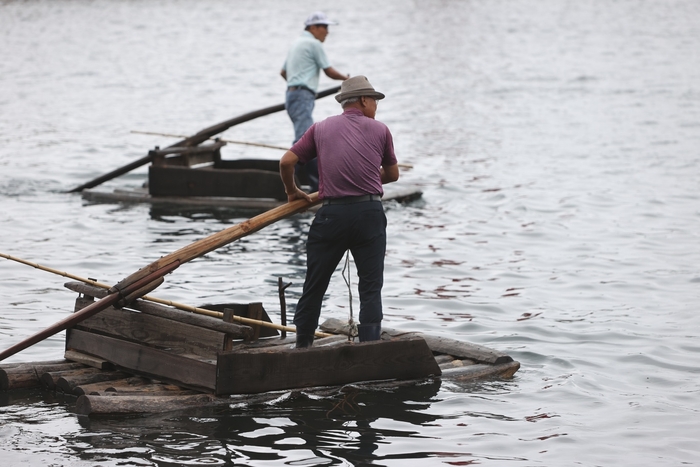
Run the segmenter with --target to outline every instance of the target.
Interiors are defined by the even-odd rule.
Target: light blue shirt
[[[318,87],[320,70],[328,68],[331,66],[320,41],[307,31],[303,31],[302,35],[296,40],[290,49],[283,67],[286,73],[287,83],[288,86],[305,86],[315,92]]]

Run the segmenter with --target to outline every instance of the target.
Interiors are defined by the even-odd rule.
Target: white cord
[[[349,318],[348,323],[349,327],[348,340],[354,339],[358,334],[358,330],[357,325],[354,321],[353,315],[352,298],[352,292],[350,278],[350,270],[349,249],[346,253],[346,258],[344,266],[342,271],[342,275],[348,287],[349,297]],[[347,276],[345,275],[347,270]]]

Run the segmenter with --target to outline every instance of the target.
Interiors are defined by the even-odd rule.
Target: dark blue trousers
[[[381,323],[383,317],[381,295],[386,247],[386,218],[381,201],[368,201],[353,204],[325,205],[319,209],[310,228],[307,243],[307,272],[302,295],[297,305],[294,320],[298,335],[312,335],[318,326],[323,297],[327,289],[332,275],[347,250],[352,253],[356,266],[359,279],[358,288],[360,303],[359,319],[361,324]]]
[[[294,90],[288,90],[286,94],[285,105],[288,114],[293,124],[295,134],[293,144],[297,142],[303,135],[313,124],[313,119],[312,114],[315,104],[315,93],[306,89],[298,89]],[[308,177],[310,186],[310,191],[314,192],[318,191],[319,185],[319,180],[317,160],[313,159],[304,165],[298,163],[295,169],[297,173],[304,170]]]

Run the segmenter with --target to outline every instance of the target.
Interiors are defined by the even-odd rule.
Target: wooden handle
[[[166,265],[178,261],[180,265],[243,237],[253,233],[273,223],[297,213],[302,212],[319,203],[318,193],[312,193],[310,202],[301,199],[293,202],[281,205],[243,222],[199,240],[159,259],[129,276],[116,285],[115,288],[124,287]]]

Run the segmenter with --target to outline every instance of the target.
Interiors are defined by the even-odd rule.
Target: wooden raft
[[[108,309],[67,332],[65,360],[0,365],[0,390],[41,387],[54,391],[77,396],[76,409],[77,414],[93,416],[155,413],[240,402],[251,403],[273,400],[285,392],[330,393],[362,383],[380,387],[410,384],[432,377],[461,382],[494,377],[509,378],[519,369],[520,364],[507,355],[485,347],[449,339],[383,328],[382,341],[369,343],[349,343],[346,336],[347,324],[339,320],[327,320],[320,328],[339,335],[315,340],[313,348],[293,349],[294,338],[276,338],[277,331],[266,328],[255,330],[216,319],[138,300],[127,309]],[[80,283],[67,283],[67,287],[82,294],[76,300],[77,311],[106,291]],[[240,314],[251,306],[236,305]],[[251,340],[257,333],[262,339]]]
[[[270,345],[269,339],[254,341],[258,338],[278,336],[277,331],[262,327],[255,329],[206,316],[201,316],[137,299],[129,308],[119,309],[110,307],[67,331],[66,349],[104,359],[123,371],[168,382],[184,387],[218,395],[254,393],[311,386],[339,385],[351,382],[388,379],[410,379],[440,374],[440,369],[432,357],[432,353],[422,338],[389,340],[371,344],[357,344],[344,341],[328,347],[299,350],[290,345]],[[103,289],[72,281],[65,286],[82,294],[76,301],[76,312],[106,293]],[[270,321],[261,304],[229,305],[237,315],[250,315],[256,308],[260,319]]]

